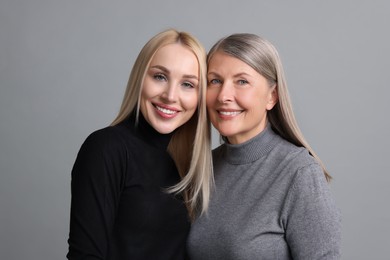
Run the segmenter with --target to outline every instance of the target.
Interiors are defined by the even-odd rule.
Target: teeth
[[[171,115],[177,113],[177,111],[175,111],[167,109],[157,106],[156,107],[157,109],[162,112],[166,114],[170,114]]]
[[[237,115],[241,113],[241,111],[219,111],[220,114],[228,116],[232,116]]]

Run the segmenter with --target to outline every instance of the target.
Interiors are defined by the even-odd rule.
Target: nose
[[[225,103],[232,102],[234,99],[234,87],[230,84],[227,82],[225,82],[221,85],[217,98],[220,103]]]
[[[167,85],[165,90],[162,95],[162,98],[167,101],[167,102],[172,103],[176,101],[177,101],[178,95],[178,91],[177,84],[171,83]]]

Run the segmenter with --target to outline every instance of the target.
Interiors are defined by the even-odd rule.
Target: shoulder
[[[313,199],[317,198],[322,197],[322,199],[327,198],[331,198],[330,188],[325,176],[324,172],[321,166],[313,156],[311,156],[307,150],[302,148],[292,154],[290,161],[286,165],[290,170],[288,171],[290,176],[288,178],[290,179],[289,192],[289,197],[295,197],[304,198],[304,197]]]
[[[305,147],[299,147],[281,138],[280,139],[272,150],[267,155],[264,161],[263,168],[266,164],[271,175],[283,180],[286,185],[286,189],[303,189],[309,187],[313,187],[320,188],[322,191],[327,185],[324,171],[319,163],[309,152]]]
[[[83,145],[98,147],[100,146],[113,145],[121,143],[122,139],[122,138],[117,126],[109,126],[95,131],[90,134],[86,139]]]
[[[313,189],[319,190],[323,190],[328,188],[328,184],[326,180],[325,175],[321,167],[318,163],[314,162],[313,163],[304,165],[298,169],[297,170],[296,174],[294,176],[291,187],[294,190],[299,190],[301,191],[306,189],[309,187],[313,188],[309,190],[309,191]]]
[[[131,155],[130,152],[136,150],[132,148],[132,141],[126,141],[126,135],[131,136],[131,134],[125,132],[118,126],[109,126],[92,132],[82,144],[77,154],[75,162],[72,171],[72,178],[81,178],[80,176],[84,176],[83,178],[87,178],[87,176],[95,176],[94,178],[100,174],[102,176],[115,176],[114,172],[118,172],[117,176],[121,175],[122,170],[116,171],[119,169],[123,169],[123,167],[128,167],[129,159]]]
[[[311,166],[311,165],[315,165],[319,167],[317,160],[313,157],[305,147],[299,147],[279,137],[279,141],[272,151],[268,155],[268,157],[274,158],[280,166],[284,166],[289,168],[292,172],[296,172],[300,169]]]
[[[292,149],[291,153],[288,155],[284,164],[286,168],[284,177],[288,179],[287,186],[287,202],[288,208],[293,207],[297,209],[311,208],[313,209],[321,207],[337,212],[337,208],[334,201],[333,196],[331,193],[330,186],[326,179],[323,169],[317,160],[304,148],[297,147]]]
[[[133,136],[130,130],[122,125],[118,125],[114,126],[109,126],[95,131],[90,134],[85,140],[82,145],[80,149],[80,153],[85,153],[98,154],[106,156],[112,156],[113,154],[117,155],[119,151],[120,152],[126,152],[128,146]]]

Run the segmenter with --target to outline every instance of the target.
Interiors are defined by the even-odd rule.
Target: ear
[[[277,86],[275,83],[275,85],[271,90],[269,94],[268,101],[266,107],[267,110],[271,110],[275,105],[278,101],[278,97]]]

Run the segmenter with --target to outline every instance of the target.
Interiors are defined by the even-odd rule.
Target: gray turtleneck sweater
[[[296,259],[340,259],[340,252],[341,232],[339,211],[334,202],[323,172],[319,165],[306,149],[295,146],[280,137],[268,126],[262,133],[248,141],[239,145],[224,144],[214,150],[213,154],[216,188],[212,195],[208,212],[197,219],[192,225],[187,244],[188,252],[191,260],[213,260]]]

